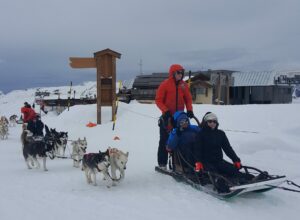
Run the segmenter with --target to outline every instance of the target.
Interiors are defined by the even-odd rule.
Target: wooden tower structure
[[[112,106],[112,121],[116,112],[116,58],[121,58],[121,54],[112,50],[108,48],[101,51],[95,52],[93,58],[86,58],[70,57],[70,66],[73,68],[96,68],[97,72],[97,77],[96,75],[97,83],[97,124],[101,124],[101,106]]]

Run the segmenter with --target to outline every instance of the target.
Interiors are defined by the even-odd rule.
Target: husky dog
[[[72,149],[72,156],[71,156],[73,160],[73,167],[74,167],[78,168],[83,158],[83,155],[86,153],[87,143],[86,137],[83,137],[85,138],[81,140],[79,137],[78,140],[74,141],[72,141],[71,145],[73,146]]]
[[[3,115],[0,119],[0,138],[3,139],[7,139],[8,137],[8,121],[6,117],[4,116]]]
[[[15,115],[11,115],[9,118],[9,122],[10,126],[11,126],[15,127],[17,123],[17,120],[18,116],[14,114]]]
[[[8,119],[4,116],[0,116],[2,117],[0,119],[1,123],[6,124],[8,125],[9,123]]]
[[[108,151],[109,155],[109,160],[111,168],[111,173],[113,181],[121,181],[125,176],[125,172],[126,166],[128,159],[129,152],[125,153],[120,150],[119,150],[116,148],[111,148],[109,147],[107,151]],[[120,177],[118,179],[116,173],[116,172],[118,169],[120,173]]]
[[[43,166],[44,172],[48,170],[46,166],[46,159],[48,155],[50,159],[54,159],[54,142],[52,138],[46,137],[42,140],[35,140],[32,136],[28,136],[26,135],[30,132],[27,130],[23,130],[21,137],[21,139],[23,147],[23,155],[27,165],[28,169],[32,169],[32,167],[40,168],[40,165],[38,159],[37,161],[37,157],[39,157],[43,159]]]
[[[83,156],[82,165],[82,170],[86,172],[85,173],[86,179],[88,184],[92,184],[96,186],[97,185],[96,180],[96,173],[98,172],[103,174],[104,176],[104,180],[106,180],[106,183],[107,187],[111,187],[113,182],[109,174],[108,170],[109,164],[108,155],[108,151],[102,153],[100,150],[99,153],[92,153],[86,154]]]
[[[48,134],[48,136],[53,137],[55,141],[55,152],[57,156],[63,156],[65,155],[65,151],[68,139],[68,132],[57,132],[56,129],[51,129],[49,130],[48,126],[45,126],[46,134]],[[62,154],[60,153],[62,150]]]
[[[55,130],[54,128],[56,140],[55,138],[55,150],[57,155],[65,156],[65,151],[68,139],[68,132],[57,132]],[[62,154],[60,153],[62,150]]]

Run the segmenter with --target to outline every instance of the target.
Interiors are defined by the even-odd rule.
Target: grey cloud
[[[143,72],[148,73],[162,71],[167,71],[170,64],[175,63],[183,63],[187,69],[216,68],[252,69],[287,68],[300,68],[300,58],[299,45],[300,31],[298,27],[300,2],[293,0],[256,0],[248,1],[232,0],[204,1],[194,0],[184,1],[180,0],[166,1],[114,0],[110,1],[94,0],[85,1],[79,0],[54,0],[50,1],[22,0],[1,1],[0,14],[1,40],[0,45],[0,74],[7,76],[0,83],[0,91],[3,85],[12,88],[41,84],[54,83],[62,84],[71,79],[75,81],[95,80],[95,69],[79,70],[71,69],[68,64],[69,56],[90,57],[97,51],[108,48],[118,51],[123,55],[117,62],[117,75],[119,79],[131,78],[140,73],[139,60],[143,59]],[[20,83],[13,82],[17,77]],[[37,80],[28,80],[29,76]]]

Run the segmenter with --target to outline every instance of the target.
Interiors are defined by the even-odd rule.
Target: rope
[[[299,188],[300,188],[300,185],[298,185],[295,183],[289,180],[286,181],[288,185],[293,185]]]
[[[237,130],[223,129],[224,131],[237,132],[249,133],[253,133],[257,134],[260,132],[254,131],[249,131]]]
[[[128,111],[141,116],[148,118],[159,119],[159,117],[155,117],[145,114],[134,111],[122,106],[119,106],[122,108]],[[223,129],[224,131],[235,132],[251,133],[259,134],[258,133],[260,132],[254,131],[240,130],[224,129]],[[195,115],[193,118],[195,119],[198,125],[199,126],[200,126],[200,122],[199,121],[197,117],[196,119]]]
[[[194,166],[193,166],[186,160],[185,159],[180,152],[181,151],[177,151],[176,155],[177,154],[178,155],[177,158],[179,160],[182,171],[183,169],[183,174],[185,174],[184,169],[182,165],[181,160],[180,161],[179,157],[194,171],[194,177],[195,175],[198,184],[202,184],[201,183],[199,176],[199,174],[198,176],[195,170],[194,170]]]
[[[280,189],[293,192],[297,192],[300,193],[300,190],[293,189],[285,187],[275,186],[271,185],[267,185],[272,187],[275,188]],[[298,188],[300,188],[300,186],[293,182],[289,180],[284,181],[289,185],[292,185]]]
[[[133,113],[144,117],[156,119],[156,120],[160,118],[159,117],[155,117],[145,114],[134,111],[122,106],[119,107],[123,108],[128,111]]]

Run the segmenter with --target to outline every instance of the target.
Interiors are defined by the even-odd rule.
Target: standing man
[[[169,75],[168,79],[164,80],[159,87],[157,91],[155,100],[157,107],[161,110],[162,114],[159,120],[158,124],[160,128],[160,137],[158,149],[158,164],[161,168],[166,169],[168,158],[168,153],[166,150],[166,144],[168,137],[169,133],[172,128],[172,118],[173,114],[177,111],[184,111],[185,107],[187,111],[187,115],[190,119],[194,117],[192,106],[192,97],[187,83],[182,80],[184,76],[184,69],[181,65],[177,64],[172,64],[169,69]]]

